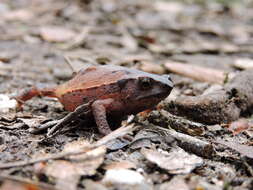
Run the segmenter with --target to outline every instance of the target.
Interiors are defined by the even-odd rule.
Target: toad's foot
[[[54,126],[59,123],[61,123],[64,118],[63,119],[50,121],[47,122],[38,126],[38,127],[30,129],[29,132],[33,134],[38,134],[45,130]]]
[[[50,121],[46,123],[41,125],[38,127],[31,130],[30,131],[31,133],[36,134],[37,134],[44,130],[49,129],[46,137],[51,137],[55,135],[57,132],[66,127],[67,127],[76,121],[81,115],[85,115],[89,113],[90,112],[89,105],[90,104],[83,104],[78,107],[72,112],[71,112],[68,114],[63,118],[59,120]],[[50,129],[48,128],[52,128]]]

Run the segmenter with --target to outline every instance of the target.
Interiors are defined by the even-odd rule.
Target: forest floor
[[[168,190],[172,189],[189,190],[240,190],[253,189],[253,67],[253,4],[249,1],[234,1],[228,4],[229,1],[200,1],[193,3],[182,1],[169,1],[129,0],[125,1],[107,0],[78,0],[74,1],[64,0],[1,0],[0,5],[0,96],[0,168],[0,190],[61,189],[71,190],[80,189],[149,189]],[[70,79],[73,73],[69,64],[76,70],[90,65],[113,64],[137,69],[158,74],[170,74],[175,86],[169,97],[160,104],[159,108],[145,116],[139,115],[132,121],[122,121],[122,127],[112,135],[101,139],[94,124],[83,124],[58,134],[52,138],[45,139],[46,132],[31,135],[30,130],[48,121],[62,118],[68,113],[56,99],[36,97],[26,102],[22,111],[2,109],[9,102],[8,98],[31,86],[54,86]],[[128,132],[132,140],[116,137]],[[65,58],[71,61],[68,65]]]

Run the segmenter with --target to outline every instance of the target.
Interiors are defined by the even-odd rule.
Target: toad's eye
[[[152,86],[152,80],[149,78],[145,78],[147,77],[143,78],[139,78],[139,84],[141,88],[141,89],[146,90],[151,88]]]

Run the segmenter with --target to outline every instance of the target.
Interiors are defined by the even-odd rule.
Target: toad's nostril
[[[167,80],[172,81],[170,75],[166,74],[162,75],[163,77],[169,79]]]
[[[172,89],[174,85],[172,79],[171,79],[170,75],[165,74],[165,75],[162,75],[164,78],[168,79],[163,82],[166,83],[166,86],[170,86]],[[167,80],[169,80],[167,81]]]
[[[168,77],[169,85],[173,88],[174,85],[172,80],[170,76],[168,74]]]

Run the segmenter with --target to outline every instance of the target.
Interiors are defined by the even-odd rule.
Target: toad
[[[94,118],[100,133],[106,135],[110,133],[111,129],[106,118],[112,117],[119,118],[126,115],[139,113],[145,110],[154,108],[158,103],[169,95],[173,87],[173,83],[168,75],[161,75],[152,74],[137,70],[113,65],[105,65],[103,66],[91,66],[81,70],[69,81],[53,88],[43,88],[33,87],[24,91],[19,95],[15,97],[20,106],[26,101],[35,96],[43,96],[56,97],[62,104],[66,110],[72,112],[68,118],[74,119],[74,116],[79,114],[80,111],[85,111],[85,116]],[[58,127],[68,120],[64,119],[58,124]]]

